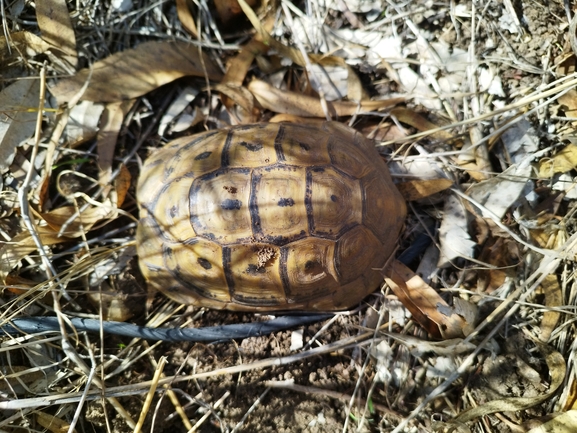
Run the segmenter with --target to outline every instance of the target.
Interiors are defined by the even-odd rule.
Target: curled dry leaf
[[[131,184],[131,175],[129,171],[123,163],[120,167],[119,175],[115,178],[115,187],[117,194],[117,207],[121,207],[126,197],[129,188]]]
[[[44,0],[35,3],[37,20],[43,39],[54,46],[59,47],[63,59],[71,66],[75,68],[77,64],[76,40],[69,12],[65,0]]]
[[[236,103],[243,111],[243,123],[254,123],[258,118],[258,111],[255,107],[254,97],[246,87],[242,86],[237,86],[231,83],[227,84],[216,84],[213,88],[218,91],[224,96],[226,100],[225,104],[230,111],[234,107],[230,102]]]
[[[206,76],[210,79],[218,81],[222,78],[222,74],[215,63],[196,46],[182,42],[171,41],[169,42],[145,42],[135,48],[116,53],[103,60],[96,62],[91,68],[83,69],[73,77],[61,79],[50,91],[56,96],[59,104],[69,102],[79,94],[87,81],[88,85],[80,99],[101,102],[111,102],[136,98],[176,79],[185,76]]]
[[[69,146],[73,148],[95,137],[98,131],[102,113],[105,108],[103,104],[96,103],[89,101],[82,101],[74,106],[68,113],[69,117],[66,126],[66,133],[69,144]]]
[[[274,87],[263,81],[257,80],[253,80],[248,86],[248,90],[251,92],[262,107],[277,113],[282,113],[304,117],[325,117],[325,113],[318,98],[303,95],[299,93],[281,90]],[[374,111],[392,106],[403,101],[405,98],[392,98],[388,100],[374,101],[362,101],[358,103],[350,101],[339,101],[327,102],[329,114],[333,117],[348,116],[364,112]]]
[[[431,334],[436,337],[446,339],[466,336],[473,329],[474,323],[468,323],[463,315],[457,313],[455,309],[445,302],[435,290],[427,284],[415,273],[399,261],[394,260],[384,272],[385,280],[402,303],[411,313],[416,321]],[[460,304],[457,308],[464,311],[464,307]]]
[[[104,220],[110,220],[116,218],[116,208],[105,204],[99,206],[89,207],[69,222],[67,221],[76,214],[76,208],[73,206],[66,206],[44,213],[40,214],[41,217],[53,231],[67,237],[72,238],[77,237],[91,230],[95,224]]]
[[[569,144],[552,157],[546,158],[539,161],[539,177],[546,179],[550,178],[557,173],[564,173],[574,169],[577,165],[577,145]]]
[[[530,165],[512,165],[497,176],[483,181],[473,185],[467,190],[466,194],[480,203],[499,218],[503,217],[508,209],[518,200],[530,180],[532,169]],[[492,216],[485,211],[478,209],[472,205],[468,207],[480,216],[488,218]]]
[[[46,428],[49,432],[54,433],[58,433],[69,432],[71,427],[70,423],[65,421],[62,419],[46,413],[39,411],[36,414],[36,420],[40,426]],[[76,428],[71,432],[76,433]]]
[[[23,53],[31,57],[45,52],[49,50],[54,50],[56,53],[59,49],[51,45],[38,36],[32,33],[24,31],[19,32],[10,33],[10,38],[8,41],[5,36],[0,37],[0,59],[1,64],[8,62],[14,57],[19,56]]]
[[[407,201],[412,201],[422,199],[452,187],[453,183],[450,179],[431,179],[429,180],[414,180],[397,183],[396,186]]]
[[[53,245],[65,242],[71,239],[91,230],[97,223],[106,222],[115,218],[117,214],[115,207],[104,205],[94,207],[90,207],[85,210],[80,217],[75,218],[64,228],[63,226],[76,211],[73,206],[68,206],[56,209],[39,215],[49,225],[38,228],[37,233],[43,245]],[[5,283],[6,278],[11,270],[26,256],[36,250],[36,244],[33,238],[29,232],[22,232],[15,236],[10,241],[3,244],[0,248],[0,282]],[[62,230],[62,234],[58,233]]]
[[[421,132],[432,130],[439,128],[439,125],[436,125],[428,120],[418,113],[410,109],[401,107],[397,107],[391,110],[391,115],[396,117],[400,121],[412,126]],[[430,134],[432,137],[440,141],[447,141],[453,139],[452,134],[444,130],[440,130]]]

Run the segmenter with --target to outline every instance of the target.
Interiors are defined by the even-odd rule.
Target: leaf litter
[[[1,376],[8,387],[0,402],[7,415],[0,429],[26,425],[72,431],[136,431],[153,427],[155,431],[411,431],[457,430],[530,431],[570,428],[577,388],[573,372],[575,226],[573,222],[575,165],[573,71],[557,67],[575,56],[568,20],[561,4],[524,3],[523,15],[508,2],[459,4],[351,2],[263,5],[218,1],[215,10],[178,1],[171,8],[134,1],[131,7],[114,3],[108,11],[90,1],[73,4],[52,0],[37,4],[12,4],[0,44],[5,85],[1,92],[3,114],[0,141],[2,168],[0,275],[4,288],[0,313],[4,322],[12,318],[56,314],[62,324],[58,341],[44,335],[6,336],[0,347]],[[129,320],[148,326],[203,326],[259,320],[258,316],[192,310],[157,297],[143,302],[144,286],[131,251],[135,222],[134,186],[142,158],[165,141],[226,124],[273,120],[313,121],[329,117],[352,125],[376,141],[412,208],[398,250],[416,250],[407,264],[392,263],[383,287],[353,312],[290,332],[213,345],[155,343],[77,333],[63,325],[69,316],[130,318],[130,298],[147,310]],[[42,64],[48,72],[49,97],[38,112]],[[19,207],[16,195],[25,187],[29,207]],[[101,302],[109,296],[119,315],[111,315]],[[141,397],[142,389],[161,389],[147,402]],[[554,30],[542,20],[544,14],[558,21]],[[180,390],[177,395],[163,387],[170,382]],[[73,391],[88,390],[88,401]],[[58,412],[45,408],[55,401]]]

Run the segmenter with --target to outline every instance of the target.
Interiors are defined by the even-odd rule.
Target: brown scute
[[[159,290],[176,301],[197,306],[244,311],[317,310],[338,310],[353,306],[378,287],[381,275],[372,269],[382,267],[394,250],[405,216],[405,205],[378,153],[370,141],[346,126],[327,121],[321,127],[286,123],[247,125],[181,138],[159,150],[144,164],[137,190],[141,219],[137,232],[137,247],[142,271],[151,289]]]

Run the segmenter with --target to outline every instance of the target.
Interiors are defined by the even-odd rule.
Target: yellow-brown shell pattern
[[[283,123],[246,125],[208,132],[175,140],[153,154],[145,163],[138,183],[137,196],[140,208],[140,222],[137,232],[137,248],[141,269],[151,288],[162,292],[178,302],[214,308],[244,311],[317,310],[337,310],[351,307],[377,288],[382,278],[379,270],[393,253],[406,213],[405,203],[393,183],[385,164],[372,144],[356,131],[336,122],[325,122],[321,127]]]

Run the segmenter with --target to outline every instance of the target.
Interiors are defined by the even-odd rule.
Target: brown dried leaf
[[[550,274],[545,277],[540,286],[545,296],[545,306],[553,308],[563,305],[563,295],[556,275]],[[548,310],[544,312],[540,327],[541,332],[539,337],[541,341],[546,342],[548,341],[553,331],[554,331],[561,316],[561,313],[557,311]]]
[[[131,175],[129,171],[123,163],[120,167],[120,171],[115,181],[115,187],[117,194],[117,207],[121,207],[124,202],[126,196],[131,184]]]
[[[3,63],[10,61],[13,57],[20,56],[22,52],[31,57],[55,48],[35,34],[24,31],[11,33],[8,41],[4,36],[0,37],[0,58]]]
[[[418,113],[410,109],[402,107],[397,107],[391,111],[391,115],[395,116],[400,121],[412,126],[422,132],[438,128],[439,126],[426,119]],[[441,130],[431,134],[432,137],[440,141],[447,141],[453,139],[452,134],[447,131]]]
[[[0,248],[0,281],[5,285],[7,274],[25,257],[36,250],[36,245],[30,233],[26,232],[22,232],[12,238],[9,243],[4,243]],[[62,243],[70,240],[65,237],[59,237],[58,233],[47,227],[38,228],[38,234],[44,245],[52,245]]]
[[[198,31],[187,0],[176,0],[177,15],[184,29],[191,35],[195,38],[198,38]]]
[[[319,98],[303,95],[300,93],[280,90],[263,81],[258,80],[254,80],[247,86],[262,107],[277,113],[282,113],[305,117],[325,117]],[[327,102],[329,113],[332,117],[349,116],[359,113],[373,111],[392,106],[403,101],[405,98],[392,98],[388,100],[374,101],[362,101],[358,103],[350,101],[339,101]]]
[[[473,328],[473,323],[468,323],[463,314],[458,314],[453,307],[449,306],[438,293],[410,269],[395,259],[384,272],[385,280],[402,303],[411,313],[417,322],[431,334],[437,337],[448,338],[465,337]],[[462,303],[459,303],[459,309],[464,310]]]
[[[36,420],[38,424],[45,428],[52,433],[64,433],[69,432],[70,424],[62,419],[46,413],[39,411],[36,414]],[[71,432],[76,433],[76,428]]]
[[[76,211],[73,206],[62,207],[46,213],[37,214],[47,222],[48,226],[38,228],[37,233],[43,245],[52,245],[62,243],[89,231],[99,222],[106,222],[116,217],[117,213],[116,208],[108,205],[102,205],[100,206],[87,208],[80,216],[71,221],[61,235],[59,233],[63,226]],[[0,282],[5,283],[7,275],[23,258],[36,250],[36,244],[33,238],[29,232],[22,232],[17,235],[9,242],[4,243],[0,248]]]
[[[71,238],[77,237],[91,230],[96,223],[106,220],[115,218],[117,214],[116,208],[108,205],[100,205],[102,206],[89,207],[78,216],[68,223],[62,232],[62,235]],[[65,206],[45,213],[41,213],[40,216],[49,226],[55,233],[59,233],[65,224],[76,212],[75,206]]]
[[[195,46],[183,42],[172,41],[168,42],[145,42],[135,48],[116,53],[103,60],[96,62],[91,69],[84,69],[80,71],[73,77],[62,79],[50,90],[57,97],[59,104],[67,103],[78,94],[89,79],[89,84],[80,99],[102,102],[111,102],[136,98],[178,78],[185,76],[206,76],[212,80],[218,81],[222,78],[222,74],[215,63]]]
[[[77,63],[76,41],[74,32],[65,0],[43,0],[35,2],[37,20],[43,39],[50,44],[59,48],[62,54],[62,58],[73,67],[76,67]]]
[[[246,87],[242,86],[237,86],[233,84],[217,84],[212,87],[222,94],[221,99],[231,113],[234,108],[234,104],[238,105],[236,115],[242,123],[253,123],[257,121],[258,117],[258,109],[255,108],[255,104],[254,97]]]
[[[268,51],[269,47],[260,41],[257,36],[250,41],[245,45],[242,48],[239,52],[228,64],[226,73],[222,81],[222,84],[229,84],[240,86],[243,84],[247,73],[250,68],[255,57],[264,54]]]
[[[396,186],[407,201],[413,201],[428,197],[432,195],[450,188],[453,183],[450,179],[431,179],[429,180],[414,180],[397,183]]]

